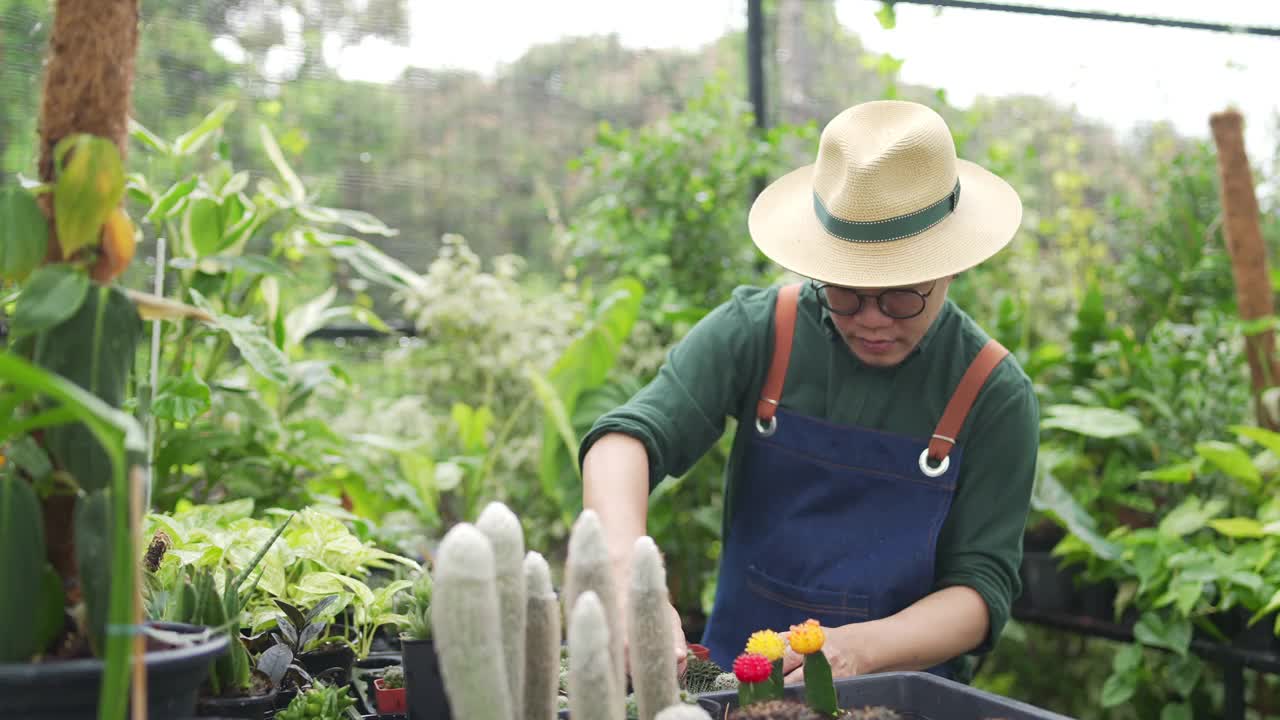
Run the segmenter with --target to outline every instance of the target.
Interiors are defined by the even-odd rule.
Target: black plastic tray
[[[842,709],[882,705],[894,710],[906,720],[1072,720],[1065,716],[922,672],[895,672],[869,675],[836,681],[837,699]],[[698,696],[715,700],[722,704],[726,712],[737,707],[737,691],[721,691]],[[784,693],[789,698],[802,699],[803,685],[795,684],[786,686]]]

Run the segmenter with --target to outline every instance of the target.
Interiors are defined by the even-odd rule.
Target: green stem
[[[763,683],[754,683],[740,682],[738,688],[738,699],[739,707],[746,707],[762,699],[759,691]]]
[[[838,710],[836,695],[832,675],[832,669],[823,651],[819,650],[811,654],[805,656],[803,668],[806,701],[809,706],[816,711],[828,715],[834,715]]]
[[[774,699],[782,699],[784,690],[783,660],[781,657],[772,663],[772,669],[770,677],[768,681],[762,685],[767,691],[767,697]]]

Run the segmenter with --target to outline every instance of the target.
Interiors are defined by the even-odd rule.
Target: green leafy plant
[[[283,615],[276,615],[277,631],[272,635],[276,642],[288,648],[294,656],[300,655],[323,641],[322,634],[328,626],[330,619],[323,614],[327,608],[339,599],[339,595],[331,595],[323,598],[305,613],[293,605],[277,598],[274,603],[283,611]]]
[[[378,458],[368,445],[333,431],[323,417],[308,413],[308,403],[318,390],[349,387],[349,378],[338,364],[305,359],[300,347],[309,334],[329,323],[353,320],[384,332],[389,329],[371,308],[368,296],[352,291],[349,302],[339,302],[339,290],[326,279],[338,268],[359,275],[366,284],[400,290],[422,282],[418,275],[352,233],[392,237],[398,233],[367,213],[318,205],[265,124],[257,126],[258,138],[275,176],[262,178],[251,190],[249,173],[232,165],[230,148],[219,137],[235,106],[223,103],[187,132],[168,142],[136,124],[133,137],[149,151],[153,166],[171,168],[172,178],[129,175],[129,198],[143,208],[140,214],[151,236],[168,238],[168,266],[176,280],[167,295],[197,307],[204,322],[180,321],[166,328],[163,338],[165,372],[152,407],[160,440],[155,451],[156,505],[165,510],[181,499],[254,498],[269,506],[298,509],[323,492],[338,496],[395,459],[388,453]]]
[[[292,699],[286,708],[276,713],[275,717],[282,720],[360,720],[355,709],[355,701],[347,692],[345,687],[327,685],[323,683],[316,683]]]
[[[145,452],[144,434],[134,419],[122,411],[142,322],[134,302],[112,282],[116,272],[100,272],[96,265],[105,248],[96,241],[119,198],[122,165],[116,145],[102,138],[73,134],[60,139],[55,151],[54,178],[50,183],[5,190],[0,207],[0,226],[4,226],[0,268],[4,280],[21,282],[13,296],[9,344],[0,360],[0,454],[16,458],[2,470],[6,513],[15,519],[1,530],[14,535],[4,543],[10,554],[19,550],[28,557],[4,562],[3,587],[22,588],[35,597],[35,624],[28,604],[21,618],[11,596],[0,602],[0,634],[13,637],[3,644],[4,660],[25,661],[45,654],[56,639],[64,655],[95,655],[105,661],[98,715],[108,718],[123,716],[133,653],[143,648],[126,629],[136,624],[134,554],[130,504],[132,484],[128,474],[136,453]],[[37,218],[36,195],[52,192],[58,201],[53,226],[66,239],[58,262],[44,264],[50,226]],[[63,604],[74,601],[76,593],[63,596],[63,586],[83,592],[83,606],[69,608],[74,630],[61,639]]]
[[[245,601],[253,592],[261,576],[260,571],[247,589],[241,589],[270,548],[285,530],[294,516],[290,515],[275,531],[240,572],[235,574],[224,570],[221,590],[217,584],[217,568],[208,566],[185,566],[176,585],[158,590],[153,596],[152,606],[155,619],[187,623],[209,627],[227,635],[230,641],[228,654],[216,659],[209,682],[213,696],[234,696],[247,694],[251,686],[252,666],[248,652],[240,637]]]
[[[410,593],[402,597],[401,604],[401,614],[404,620],[400,628],[401,637],[412,640],[428,640],[432,638],[431,605],[433,584],[431,575],[424,571],[414,581]]]

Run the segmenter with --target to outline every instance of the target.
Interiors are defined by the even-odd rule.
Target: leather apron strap
[[[941,463],[946,459],[953,446],[967,416],[981,389],[992,372],[1008,354],[1008,350],[992,338],[982,349],[969,366],[949,401],[930,441],[927,452],[928,458],[935,463]]]
[[[773,353],[771,363],[757,408],[757,428],[762,434],[771,435],[776,426],[774,415],[779,404],[789,362],[797,314],[798,300],[801,284],[797,283],[781,287],[778,292],[775,312]]]

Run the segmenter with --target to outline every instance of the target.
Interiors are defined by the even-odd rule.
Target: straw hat
[[[1002,179],[971,162],[957,158],[954,142],[945,121],[932,109],[914,102],[874,101],[850,107],[835,117],[823,130],[815,163],[799,168],[776,180],[759,195],[749,213],[748,226],[753,241],[768,258],[794,273],[823,282],[853,287],[883,287],[916,284],[963,271],[989,258],[1010,242],[1021,222],[1022,206],[1016,191]]]

